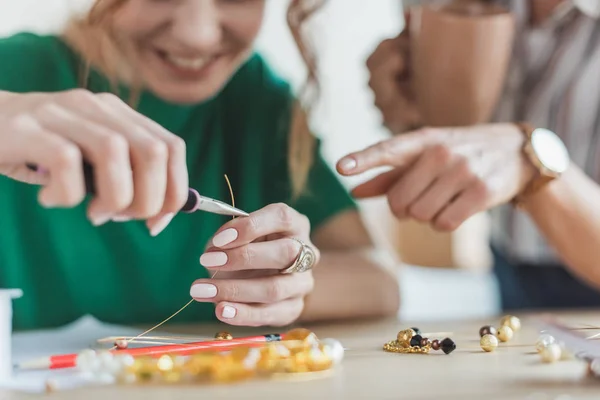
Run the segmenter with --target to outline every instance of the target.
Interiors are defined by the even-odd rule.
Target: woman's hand
[[[218,279],[202,279],[195,282],[190,291],[191,297],[200,302],[212,302],[216,304],[216,315],[222,321],[232,325],[253,326],[280,326],[287,325],[295,321],[303,311],[305,296],[312,291],[314,282],[311,271],[287,274],[280,272],[294,264],[301,250],[301,246],[297,239],[314,249],[315,263],[319,261],[319,252],[310,242],[310,223],[306,217],[284,204],[273,204],[253,213],[248,217],[234,219],[223,226],[213,238],[209,247],[199,260],[212,276],[218,271]]]
[[[374,103],[382,113],[383,123],[394,134],[402,133],[408,130],[422,126],[422,118],[417,108],[415,97],[412,88],[412,74],[410,70],[410,45],[407,27],[399,36],[382,41],[367,61],[367,65],[370,75],[369,85],[374,93]]]
[[[524,135],[517,126],[510,124],[494,124],[460,128],[428,128],[392,138],[345,157],[338,164],[338,171],[345,175],[356,175],[377,167],[392,167],[392,169],[355,188],[353,194],[359,198],[385,195],[395,216],[401,219],[410,218],[431,224],[439,230],[449,231],[457,228],[472,215],[509,201],[521,192],[534,175],[535,169],[523,154]]]
[[[39,195],[39,202],[46,207],[71,207],[80,203],[86,196],[82,165],[84,159],[92,165],[95,171],[96,194],[88,209],[88,216],[94,225],[100,225],[110,220],[146,219],[151,234],[156,235],[166,227],[176,212],[184,205],[187,198],[188,182],[184,141],[167,131],[158,124],[136,112],[114,95],[106,93],[96,94],[83,90],[71,90],[57,93],[36,93],[28,94],[0,93],[0,174],[28,183],[45,185]],[[33,172],[26,168],[26,163],[37,164],[43,172]]]

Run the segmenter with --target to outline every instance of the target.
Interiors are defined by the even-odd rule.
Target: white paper
[[[142,333],[140,330],[121,326],[102,323],[90,316],[85,316],[73,323],[57,329],[34,331],[14,334],[12,339],[13,359],[14,364],[52,355],[78,353],[86,348],[97,347],[97,339],[115,336],[135,336]],[[63,370],[25,371],[15,370],[12,380],[0,384],[1,387],[19,391],[38,393],[45,391],[46,382],[50,380],[60,390],[71,389],[88,383],[79,375],[75,369],[67,369]],[[156,335],[164,335],[164,333],[156,333]]]

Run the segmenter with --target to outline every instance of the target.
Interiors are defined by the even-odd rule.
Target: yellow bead
[[[307,364],[310,371],[323,371],[329,369],[333,366],[333,362],[332,358],[327,355],[322,349],[318,347],[314,347],[309,351],[308,358],[308,362]]]
[[[503,326],[508,326],[515,332],[519,331],[521,328],[521,324],[520,319],[515,316],[509,315],[507,315],[501,319],[501,321],[500,325]]]
[[[302,328],[299,328],[288,331],[285,335],[285,340],[299,341],[306,346],[307,345],[309,346],[318,343],[318,338],[314,333],[307,329]]]
[[[500,341],[503,342],[507,342],[512,339],[513,335],[513,331],[509,326],[505,325],[506,326],[501,326],[498,330],[497,336]]]
[[[410,341],[415,334],[415,331],[411,329],[406,329],[408,330],[403,330],[397,333],[397,340],[401,347],[405,348],[409,348],[410,346]]]
[[[542,349],[540,353],[542,361],[546,363],[552,363],[556,362],[561,359],[562,352],[560,346],[556,343],[552,343]]]
[[[480,338],[480,345],[483,350],[487,352],[491,352],[495,350],[498,346],[498,339],[494,336],[490,334],[487,334]]]
[[[233,338],[233,336],[228,332],[224,331],[222,332],[218,332],[215,336],[216,339],[219,340],[232,340]]]
[[[190,379],[197,380],[202,378],[209,373],[214,360],[218,356],[213,353],[202,353],[194,355],[188,359],[182,367],[183,372],[184,376]]]
[[[257,364],[257,369],[263,373],[271,373],[281,371],[285,369],[285,359],[291,356],[291,351],[281,343],[270,343],[260,350],[260,358]]]

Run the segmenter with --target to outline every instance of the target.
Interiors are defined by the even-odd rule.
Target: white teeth
[[[167,55],[167,59],[176,66],[179,67],[192,70],[200,70],[212,59],[208,57],[194,58],[184,58],[171,55]]]

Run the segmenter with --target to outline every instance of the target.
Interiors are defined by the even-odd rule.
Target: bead
[[[491,326],[483,326],[479,331],[480,338],[488,334],[496,336],[497,334],[497,329]]]
[[[556,342],[554,337],[548,334],[544,334],[540,335],[536,343],[536,349],[538,353],[542,353],[540,352],[547,346],[551,344]]]
[[[115,340],[114,346],[119,350],[123,350],[128,348],[128,341],[124,339],[120,339],[116,341]]]
[[[498,340],[495,335],[489,334],[487,334],[480,338],[480,345],[483,350],[487,352],[491,352],[495,350],[499,344]]]
[[[304,345],[311,345],[318,344],[318,338],[314,333],[309,330],[302,328],[298,328],[289,331],[285,335],[285,340],[293,340],[302,341]]]
[[[318,347],[314,347],[309,351],[308,355],[307,366],[310,371],[314,372],[319,371],[323,371],[331,368],[333,364],[333,360],[323,351]]]
[[[590,362],[588,364],[588,372],[591,376],[596,377],[600,376],[600,359],[595,358]]]
[[[397,336],[397,340],[400,345],[401,346],[405,348],[411,347],[410,346],[410,344],[412,337],[416,335],[414,331],[411,329],[406,329],[408,330],[403,330],[398,333]]]
[[[229,332],[223,331],[222,332],[218,332],[215,336],[216,339],[219,340],[232,340],[233,338],[233,337]]]
[[[342,344],[338,340],[330,338],[326,338],[321,341],[321,344],[323,348],[323,352],[332,359],[334,365],[339,365],[342,361],[344,357],[345,350]]]
[[[420,343],[420,347],[426,347],[429,343],[429,339],[427,338],[423,338]]]
[[[410,341],[410,346],[413,347],[420,347],[422,339],[423,338],[419,335],[416,335],[412,337]]]
[[[86,373],[91,373],[97,371],[100,365],[100,362],[95,351],[87,349],[79,353],[76,359],[76,365],[79,370]]]
[[[412,327],[411,329],[412,329],[415,335],[421,335],[421,333],[420,329],[416,327]]]
[[[45,381],[45,392],[48,394],[55,392],[58,390],[58,385],[56,381],[51,379],[49,379]]]
[[[557,361],[561,358],[561,350],[560,346],[556,343],[552,343],[545,347],[544,348],[540,353],[542,361],[546,363],[553,363]]]
[[[433,350],[437,350],[436,351],[440,349],[440,344],[439,339],[438,341],[437,339],[432,341],[432,346]]]
[[[519,331],[521,327],[521,323],[519,319],[519,318],[516,317],[511,315],[507,315],[501,319],[501,321],[500,325],[503,326],[508,326],[515,332]]]
[[[162,372],[168,372],[172,370],[173,370],[174,364],[173,359],[168,355],[162,355],[158,360],[157,364],[157,368]]]
[[[498,336],[497,334],[498,339],[502,342],[507,342],[512,339],[513,335],[513,330],[507,325],[503,325],[505,326],[501,326],[498,330]]]
[[[446,338],[440,342],[440,347],[445,354],[449,354],[455,350],[456,349],[456,345],[450,338]]]

